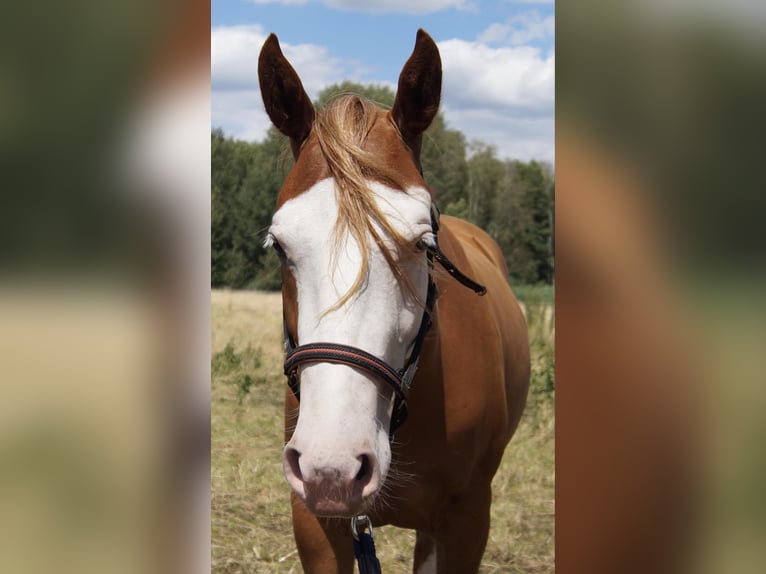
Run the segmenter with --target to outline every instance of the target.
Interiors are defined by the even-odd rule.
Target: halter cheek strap
[[[297,346],[294,339],[287,329],[286,321],[283,321],[285,352],[284,372],[287,377],[289,387],[298,400],[300,400],[300,389],[299,376],[301,364],[325,362],[350,366],[374,375],[392,388],[395,397],[389,432],[390,439],[406,419],[408,412],[407,402],[410,388],[416,372],[425,337],[432,323],[432,314],[437,295],[435,283],[429,273],[429,283],[426,304],[417,334],[411,346],[411,350],[403,368],[398,370],[391,367],[388,363],[361,349],[352,346],[335,343],[320,342]],[[436,260],[454,279],[481,295],[486,295],[486,288],[464,275],[444,254],[438,246],[439,214],[436,208],[432,206],[432,228],[435,240],[434,245],[425,247],[430,267]]]
[[[438,232],[440,228],[440,213],[436,205],[432,203],[431,208],[431,224],[435,240],[434,244],[426,247],[428,251],[429,262],[437,261],[451,276],[463,285],[471,289],[480,296],[486,295],[487,288],[471,279],[459,270],[447,257],[440,248],[438,244]]]
[[[391,439],[396,429],[405,421],[408,413],[407,402],[410,388],[416,372],[424,340],[432,322],[431,318],[437,292],[435,285],[429,276],[429,284],[426,305],[418,332],[412,345],[412,349],[404,367],[398,371],[384,361],[365,351],[356,347],[335,343],[313,343],[297,346],[283,321],[286,350],[284,372],[288,379],[288,384],[296,398],[300,401],[299,367],[303,364],[325,362],[350,366],[367,372],[376,376],[393,389],[395,397],[389,432]]]

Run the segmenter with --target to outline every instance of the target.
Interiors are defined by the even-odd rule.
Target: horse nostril
[[[299,461],[301,454],[298,450],[287,446],[284,453],[286,465],[295,478],[303,482],[303,478],[301,470]]]
[[[357,457],[360,462],[360,467],[355,477],[355,480],[360,482],[369,480],[372,474],[372,464],[369,456],[365,454]]]

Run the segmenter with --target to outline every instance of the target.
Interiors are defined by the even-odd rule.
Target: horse
[[[291,489],[293,531],[302,567],[308,573],[352,573],[353,565],[351,518],[363,515],[375,526],[389,525],[416,530],[413,571],[468,574],[479,569],[489,531],[492,479],[525,408],[531,363],[525,318],[511,290],[503,254],[488,234],[468,222],[437,213],[433,192],[423,178],[420,157],[423,134],[439,111],[442,69],[438,46],[422,28],[417,34],[414,50],[402,69],[393,106],[387,110],[359,96],[343,95],[317,112],[273,33],[264,42],[257,65],[264,108],[275,127],[288,138],[295,161],[279,193],[265,244],[275,249],[281,261],[286,375],[284,472]]]

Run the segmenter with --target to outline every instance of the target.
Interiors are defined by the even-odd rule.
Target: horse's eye
[[[280,259],[286,259],[286,253],[281,245],[273,235],[269,234],[266,239],[264,246],[273,248],[276,253]]]
[[[433,233],[428,233],[419,239],[416,244],[416,248],[421,251],[426,251],[435,248],[436,244],[435,237]]]

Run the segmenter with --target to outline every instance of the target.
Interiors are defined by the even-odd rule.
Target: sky
[[[270,32],[277,33],[284,53],[300,76],[310,97],[315,100],[324,87],[347,80],[365,84],[385,84],[395,91],[401,68],[413,50],[417,28],[425,29],[438,44],[443,64],[442,108],[448,127],[462,131],[468,142],[477,140],[495,147],[499,158],[554,162],[554,0],[248,0],[213,0],[211,10],[212,124],[233,137],[249,140],[262,140],[270,124],[262,103],[257,80],[257,61],[261,46]]]

